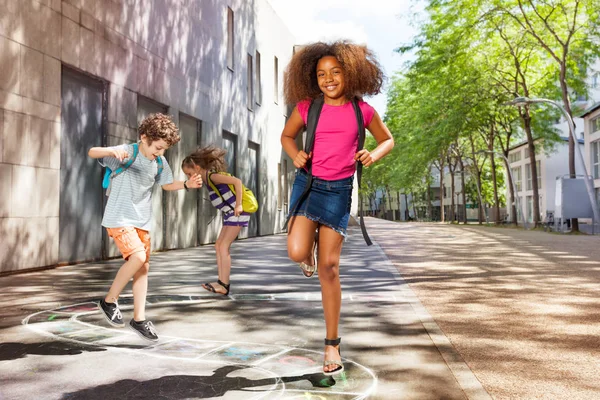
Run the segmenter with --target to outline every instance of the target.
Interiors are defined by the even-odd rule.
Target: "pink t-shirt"
[[[324,104],[317,125],[313,149],[312,166],[313,176],[326,180],[336,180],[348,178],[355,173],[355,162],[354,157],[356,153],[358,144],[358,126],[352,102],[339,106]],[[359,101],[359,107],[363,114],[364,124],[366,128],[371,122],[375,112],[374,108],[365,102]],[[310,100],[305,100],[297,103],[297,109],[306,125]]]

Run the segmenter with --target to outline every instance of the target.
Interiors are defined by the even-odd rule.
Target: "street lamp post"
[[[575,131],[574,122],[572,118],[562,105],[552,100],[541,98],[536,98],[518,97],[507,103],[507,105],[522,106],[529,104],[544,103],[548,103],[558,108],[563,114],[568,122],[569,132],[575,144],[575,147],[579,157],[584,175],[585,184],[592,207],[593,213],[593,226],[600,221],[600,216],[595,199],[593,185],[588,174],[584,159],[580,149],[578,145],[578,141],[575,135]]]
[[[519,219],[519,214],[520,212],[523,223],[523,228],[528,229],[524,211],[522,207],[523,206],[520,201],[517,189],[515,182],[509,162],[508,158],[504,154],[489,150],[482,150],[478,153],[486,153],[492,155],[500,155],[504,159],[507,169],[509,175],[512,183],[515,198],[517,213],[517,226]]]

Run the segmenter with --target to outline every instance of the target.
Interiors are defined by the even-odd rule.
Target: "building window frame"
[[[514,184],[517,190],[519,193],[522,189],[522,181],[521,166],[516,166],[518,167],[511,168],[512,176],[513,176]]]
[[[274,56],[274,94],[273,92],[274,98],[274,103],[278,105],[279,99],[279,61],[277,56]]]
[[[247,54],[247,106],[248,110],[253,111],[254,99],[254,85],[253,62],[253,57],[251,54]]]
[[[255,53],[255,78],[256,80],[254,93],[255,95],[255,100],[256,104],[260,106],[262,102],[262,89],[261,66],[261,55],[258,49]]]
[[[599,132],[600,130],[600,115],[599,115],[590,120],[590,129],[591,133]]]
[[[227,47],[226,55],[227,59],[227,68],[232,71],[234,70],[234,47],[235,43],[234,30],[234,14],[233,10],[229,7],[227,7],[227,39],[226,43]]]
[[[521,160],[521,151],[519,150],[520,151],[513,152],[509,154],[509,164],[515,163]]]
[[[591,153],[590,161],[591,161],[593,177],[595,179],[600,179],[600,140],[597,140],[590,143]]]

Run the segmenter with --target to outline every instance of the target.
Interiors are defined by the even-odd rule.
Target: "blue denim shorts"
[[[303,216],[318,223],[329,227],[345,237],[350,215],[350,211],[352,199],[353,176],[339,180],[329,181],[313,177],[311,189],[301,202],[297,204],[298,200],[305,188],[307,181],[307,173],[303,168],[296,171],[291,195],[289,216]]]

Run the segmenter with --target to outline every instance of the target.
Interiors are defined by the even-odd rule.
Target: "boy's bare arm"
[[[113,157],[117,159],[121,162],[129,156],[127,151],[121,148],[113,147],[92,147],[88,152],[88,156],[92,158],[97,159],[107,157]]]
[[[186,181],[174,181],[173,183],[164,185],[161,186],[163,190],[174,191],[184,189],[197,189],[202,187],[202,177],[198,174],[196,174]]]

